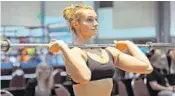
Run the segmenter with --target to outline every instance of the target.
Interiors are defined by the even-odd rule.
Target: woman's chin
[[[84,37],[87,38],[92,39],[96,38],[97,34],[98,33],[93,33],[89,34],[84,34]]]
[[[91,35],[94,37],[96,37],[97,36],[97,32],[95,32]]]
[[[96,38],[97,35],[98,34],[94,33],[89,37],[92,38]]]

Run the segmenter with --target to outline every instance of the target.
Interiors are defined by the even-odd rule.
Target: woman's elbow
[[[84,78],[74,79],[74,82],[82,84],[85,84],[89,82],[90,80],[90,78],[88,77],[82,77]]]
[[[146,70],[145,74],[149,74],[152,73],[153,70],[152,66]]]
[[[91,75],[89,73],[88,75],[82,76],[82,81],[85,82],[86,82],[90,81],[91,77]]]
[[[146,68],[144,72],[144,74],[150,74],[153,70],[153,68],[150,63],[148,63]]]

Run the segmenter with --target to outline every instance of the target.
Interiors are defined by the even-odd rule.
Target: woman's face
[[[81,16],[79,25],[79,29],[78,29],[81,33],[83,37],[95,37],[97,35],[98,27],[97,16],[94,10],[86,9],[81,11]]]

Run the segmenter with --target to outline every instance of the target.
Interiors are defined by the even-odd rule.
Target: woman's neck
[[[89,38],[78,38],[72,43],[77,44],[92,44],[92,42],[93,40]]]
[[[92,44],[94,40],[94,37],[91,37],[83,36],[82,32],[78,31],[77,31],[72,34],[73,38],[73,44]],[[76,33],[78,34],[73,34]]]

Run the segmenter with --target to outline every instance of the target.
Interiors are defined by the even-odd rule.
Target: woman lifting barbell
[[[76,96],[110,96],[113,86],[112,78],[114,74],[115,67],[116,67],[125,71],[138,73],[145,74],[149,74],[153,69],[148,59],[134,43],[130,41],[117,41],[113,42],[117,45],[116,49],[115,47],[106,47],[105,49],[99,48],[95,48],[89,49],[91,48],[82,49],[77,47],[71,48],[68,47],[64,42],[60,40],[56,40],[56,41],[51,42],[49,50],[54,53],[61,51],[63,54],[65,62],[66,70],[74,82],[73,88]],[[73,41],[74,44],[90,44],[93,40],[93,39],[97,34],[98,24],[97,20],[97,16],[93,8],[87,5],[79,5],[77,6],[71,5],[67,7],[63,10],[64,17],[69,23],[74,38]],[[128,50],[129,51],[131,55],[126,54],[121,51],[126,50]]]

